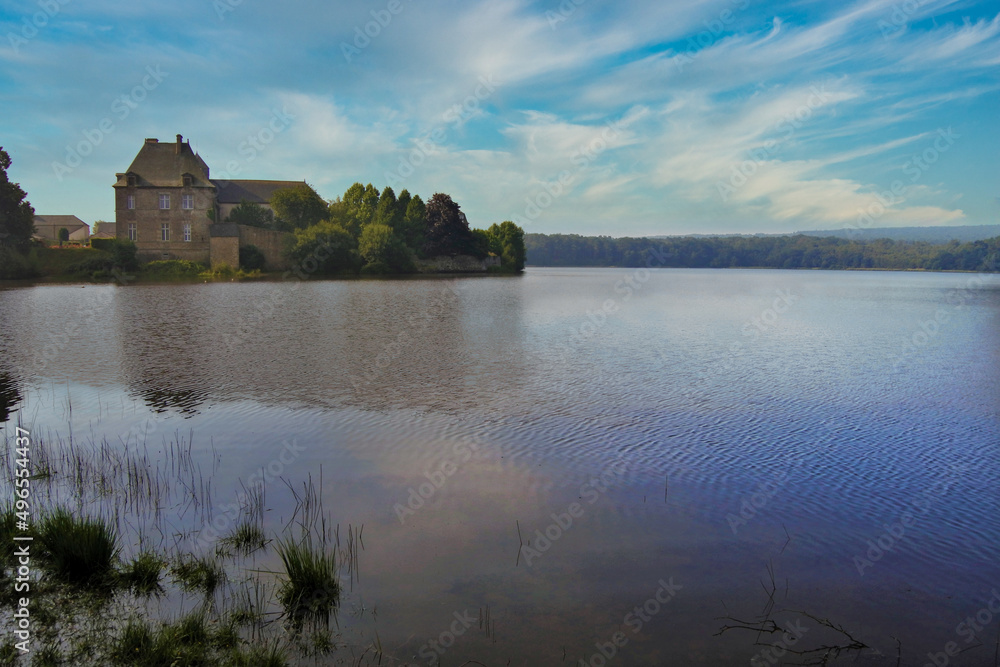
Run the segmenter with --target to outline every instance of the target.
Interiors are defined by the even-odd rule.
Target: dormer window
[[[188,174],[184,174],[183,177],[183,186],[185,187],[189,187],[192,185],[193,181],[192,176]]]
[[[128,175],[127,178],[127,185],[130,186],[136,186],[136,177],[133,175]]]

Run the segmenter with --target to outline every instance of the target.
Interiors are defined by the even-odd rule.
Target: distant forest
[[[821,238],[803,235],[751,237],[616,238],[600,236],[525,234],[527,265],[558,267],[639,267],[644,266],[678,268],[884,269],[962,270],[967,271],[1000,271],[1000,237],[964,243],[956,241],[940,244],[882,239],[858,241],[839,238]]]

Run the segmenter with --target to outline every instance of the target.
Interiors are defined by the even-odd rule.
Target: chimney
[[[177,133],[176,138],[175,154],[180,154],[181,152],[182,140],[182,135]]]

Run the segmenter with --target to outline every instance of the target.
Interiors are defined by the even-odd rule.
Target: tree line
[[[232,210],[226,221],[292,232],[296,238],[288,253],[293,261],[318,263],[318,274],[369,273],[408,273],[416,270],[416,261],[441,256],[467,255],[481,259],[493,254],[501,258],[501,270],[515,272],[523,270],[525,262],[524,231],[512,222],[495,223],[486,229],[473,229],[458,204],[448,194],[436,193],[425,203],[419,195],[412,195],[405,189],[397,196],[392,188],[387,186],[380,192],[371,184],[354,183],[337,199],[327,203],[307,184],[275,192],[271,204],[274,212],[256,204],[244,201]]]
[[[954,241],[944,244],[898,241],[883,239],[861,241],[830,237],[814,237],[805,235],[736,237],[617,238],[598,236],[527,234],[525,240],[528,263],[533,266],[574,267],[627,267],[658,266],[676,268],[884,269],[997,271],[1000,258],[1000,237],[964,243]]]

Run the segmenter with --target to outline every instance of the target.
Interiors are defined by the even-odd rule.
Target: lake
[[[770,664],[803,659],[790,653],[840,641],[818,618],[840,626],[867,647],[841,653],[840,661],[868,664],[923,664],[939,653],[952,664],[984,664],[995,655],[1000,583],[1000,275],[883,272],[531,268],[521,277],[134,285],[44,285],[0,288],[0,413],[8,443],[18,419],[38,439],[144,448],[153,463],[177,440],[190,441],[192,456],[210,482],[211,511],[179,513],[157,539],[208,548],[234,521],[229,508],[247,483],[266,481],[267,527],[277,533],[291,519],[293,490],[312,480],[333,523],[364,527],[356,581],[346,586],[338,619],[342,642],[360,651],[377,637],[390,664],[669,665]],[[765,635],[735,628],[716,637],[727,618],[774,619],[782,631]],[[967,653],[945,656],[950,641]]]

